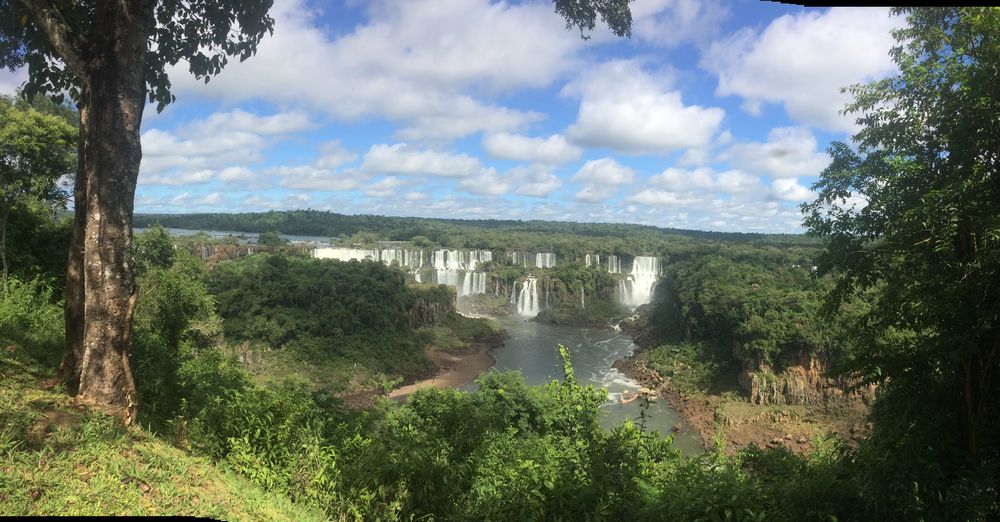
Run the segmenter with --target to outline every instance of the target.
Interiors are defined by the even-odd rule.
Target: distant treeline
[[[276,231],[287,234],[347,238],[360,233],[374,233],[379,240],[398,241],[411,241],[415,238],[427,240],[441,246],[480,248],[510,247],[527,248],[531,238],[539,234],[549,236],[567,235],[594,238],[647,239],[688,238],[719,241],[790,245],[817,245],[815,241],[803,235],[789,234],[763,234],[670,229],[644,225],[612,223],[583,223],[531,220],[476,220],[398,217],[367,215],[347,215],[314,210],[293,210],[255,213],[155,214],[136,214],[134,222],[135,227],[144,227],[157,223],[167,227],[197,230],[226,230],[252,232]],[[514,234],[529,238],[513,245],[506,239]],[[490,244],[490,238],[502,239],[499,244]]]

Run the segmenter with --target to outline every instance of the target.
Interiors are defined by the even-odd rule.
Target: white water
[[[637,256],[634,260],[631,273],[623,280],[619,282],[619,299],[622,304],[633,308],[650,302],[655,284],[662,272],[661,264],[659,257],[645,256]]]
[[[487,273],[475,271],[481,263],[492,261],[492,252],[484,250],[442,250],[433,251],[432,261],[435,272],[435,283],[455,286],[459,297],[463,296],[486,293]]]
[[[619,257],[614,255],[610,255],[608,259],[608,272],[613,274],[622,273],[621,265],[621,261]]]
[[[556,257],[554,253],[537,253],[535,257],[535,267],[540,268],[549,268],[555,266],[556,262]]]
[[[529,275],[524,281],[519,295],[517,301],[517,308],[519,315],[533,317],[537,315],[539,311],[537,291],[537,279]]]
[[[338,247],[324,247],[315,249],[311,252],[314,258],[325,259],[334,259],[346,262],[353,260],[364,261],[362,260],[381,261],[380,255],[380,251],[375,249],[362,249]]]

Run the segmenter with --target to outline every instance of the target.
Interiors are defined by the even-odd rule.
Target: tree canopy
[[[858,289],[878,288],[878,301],[866,318],[867,347],[858,357],[857,370],[871,381],[882,383],[882,397],[876,411],[875,452],[889,458],[878,487],[897,488],[892,494],[909,495],[918,481],[926,502],[948,502],[963,494],[964,482],[955,478],[954,471],[970,465],[995,478],[1000,438],[996,419],[1000,411],[1000,260],[1000,97],[1000,8],[899,8],[894,13],[906,16],[908,25],[894,33],[898,43],[890,53],[900,71],[897,76],[849,89],[855,98],[845,111],[858,116],[857,150],[838,142],[831,147],[832,162],[814,188],[819,192],[817,200],[803,206],[809,231],[826,239],[828,246],[820,267],[839,273],[840,282],[831,306]]]

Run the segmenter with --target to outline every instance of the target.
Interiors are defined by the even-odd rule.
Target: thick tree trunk
[[[151,12],[147,2],[115,3],[104,4],[97,15],[86,55],[87,83],[82,103],[81,126],[82,169],[78,176],[76,216],[67,276],[67,340],[62,367],[67,382],[78,382],[77,401],[124,419],[128,424],[135,421],[138,406],[131,362],[132,318],[136,299],[131,257],[133,200],[141,157],[140,126],[145,100],[145,57]],[[82,295],[70,294],[82,290]]]

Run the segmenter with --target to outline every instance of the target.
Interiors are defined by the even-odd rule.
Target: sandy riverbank
[[[426,352],[427,356],[438,370],[437,375],[396,389],[389,394],[389,398],[402,398],[420,389],[427,388],[456,388],[473,381],[482,373],[491,368],[495,362],[490,354],[491,346],[484,344],[477,344],[460,353],[431,349]]]

